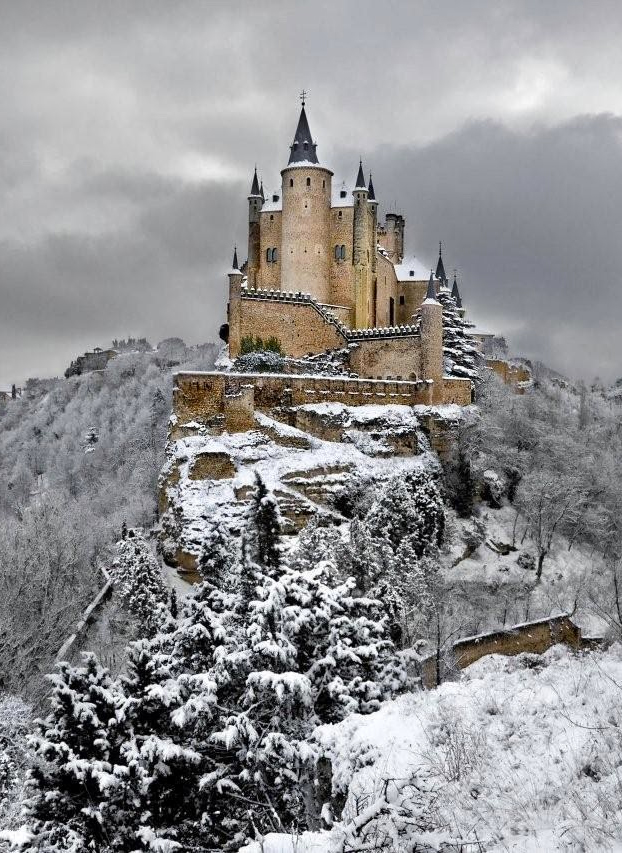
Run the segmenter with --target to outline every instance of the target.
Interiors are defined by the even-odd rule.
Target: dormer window
[[[277,194],[273,194],[272,198],[272,202],[274,202],[275,203],[279,201],[279,195]]]
[[[414,277],[414,270],[410,270],[409,273],[410,277]]]
[[[308,149],[308,142],[305,141],[303,144],[303,147],[306,152]]]
[[[342,189],[340,192],[340,198],[346,198],[347,194],[346,190]]]

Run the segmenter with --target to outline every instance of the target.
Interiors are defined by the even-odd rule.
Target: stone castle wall
[[[388,376],[398,379],[416,380],[421,378],[421,338],[417,335],[398,338],[372,338],[359,341],[352,347],[349,360],[351,369],[361,376],[383,378]]]
[[[277,374],[229,374],[212,372],[208,373],[177,373],[173,398],[173,413],[177,422],[170,435],[174,439],[184,436],[185,424],[198,423],[217,433],[226,429],[231,432],[249,430],[253,425],[253,412],[258,410],[284,419],[287,409],[310,403],[337,402],[352,406],[397,404],[410,406],[431,403],[431,385],[426,382],[387,381]]]
[[[339,349],[345,345],[345,339],[336,326],[324,319],[311,302],[280,301],[269,299],[254,299],[242,297],[239,301],[239,333],[230,338],[230,353],[233,359],[240,354],[239,343],[245,336],[261,336],[264,341],[273,336],[278,339],[286,353],[294,357],[302,357],[332,349]]]

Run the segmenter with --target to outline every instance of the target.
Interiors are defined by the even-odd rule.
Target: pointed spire
[[[437,303],[435,284],[434,283],[434,273],[431,269],[430,275],[426,297],[426,302],[429,300]]]
[[[294,163],[308,161],[315,164],[319,162],[316,153],[316,144],[313,142],[304,104],[303,104],[293,142],[290,148],[290,155],[288,165]]]
[[[359,168],[355,186],[355,190],[367,190],[367,186],[366,184],[362,167],[362,158],[359,164]]]
[[[458,287],[457,278],[457,273],[454,269],[454,277],[452,289],[451,294],[452,297],[455,301],[458,308],[462,308],[462,302]]]
[[[263,181],[261,179],[260,186],[260,191],[259,193],[261,197],[263,204],[265,201],[265,197],[263,185]]]
[[[372,173],[370,172],[369,182],[368,189],[368,200],[372,201],[376,201],[375,193],[372,178]]]
[[[257,172],[257,168],[255,167],[250,196],[260,196],[260,192],[258,179]]]
[[[237,271],[239,270],[237,253],[237,246],[235,246],[234,249],[232,268],[233,271]]]
[[[440,280],[442,284],[446,285],[448,281],[445,271],[442,256],[442,242],[439,242],[439,257],[436,269],[436,278]]]

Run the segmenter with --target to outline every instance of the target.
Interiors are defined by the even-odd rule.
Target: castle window
[[[346,198],[347,192],[346,194],[346,190],[342,189],[340,192],[340,198]]]
[[[325,188],[325,180],[323,180],[322,183],[322,187]]]
[[[414,277],[414,270],[410,270],[409,273],[410,277]]]
[[[342,213],[341,209],[338,213],[338,218],[341,219],[342,219]]]
[[[340,248],[340,259],[345,261],[346,257],[346,249],[345,245],[341,245]]]
[[[310,187],[311,185],[311,181],[310,177],[307,177],[306,182],[307,187]]]
[[[404,305],[405,303],[405,299],[404,295],[400,295],[399,302],[400,305]]]
[[[270,221],[273,221],[274,220],[274,216],[272,213],[270,216]]]
[[[275,263],[277,262],[278,255],[277,254],[277,249],[275,248],[273,248],[272,253],[272,262]]]
[[[279,200],[279,195],[277,194],[273,194],[272,199],[273,202],[278,202]]]
[[[305,141],[303,144],[303,148],[305,151],[308,150],[308,142]]]
[[[335,260],[340,260],[340,246],[336,244],[334,252],[335,254]]]
[[[290,187],[294,187],[292,186],[294,185],[293,178],[290,178]]]
[[[271,250],[269,247],[266,251],[266,259],[267,263],[270,263],[271,261]]]

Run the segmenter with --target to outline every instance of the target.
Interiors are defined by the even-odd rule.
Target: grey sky
[[[466,0],[415,2],[224,2],[4,0],[0,12],[0,387],[27,376],[58,374],[78,352],[128,334],[146,335],[153,341],[176,334],[191,342],[213,339],[224,316],[226,272],[234,242],[245,245],[246,198],[255,161],[269,190],[277,185],[297,119],[300,88],[309,89],[308,113],[320,156],[339,176],[354,177],[359,154],[372,171],[381,206],[397,205],[407,217],[407,248],[431,264],[440,238],[444,240],[448,267],[459,266],[466,305],[479,324],[508,335],[515,351],[542,358],[566,373],[612,379],[621,374],[622,162],[622,6],[617,2]]]

